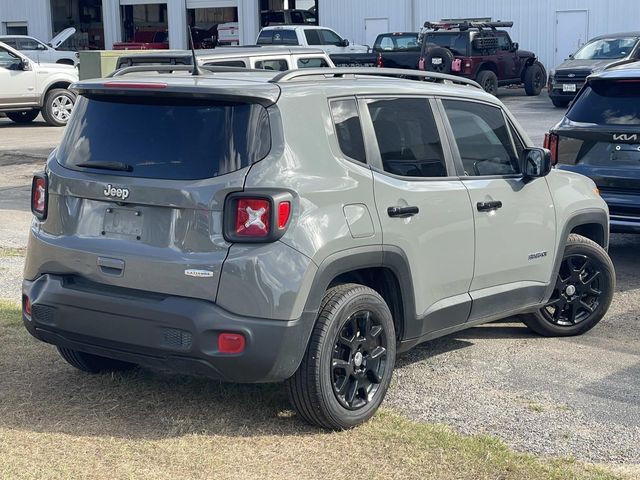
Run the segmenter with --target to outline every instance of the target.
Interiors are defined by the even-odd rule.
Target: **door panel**
[[[385,33],[389,31],[389,18],[364,18],[365,26],[365,44],[372,48],[378,35]]]
[[[588,11],[584,10],[577,10],[575,11],[556,11],[556,18],[555,47],[555,67],[568,58],[570,54],[575,53],[588,39]]]
[[[426,98],[386,98],[362,100],[360,110],[365,128],[367,154],[374,170],[374,190],[377,209],[383,232],[383,247],[384,251],[400,249],[406,257],[411,269],[416,310],[405,314],[410,321],[405,330],[405,338],[415,338],[431,332],[458,325],[467,321],[470,308],[469,288],[473,274],[474,254],[473,216],[467,190],[458,178],[449,176],[454,168],[448,143],[441,144],[440,138],[444,138],[442,126],[432,112],[433,104]]]
[[[462,183],[468,191],[473,211],[475,230],[475,253],[474,274],[470,289],[473,304],[470,321],[501,314],[540,302],[551,276],[555,254],[555,211],[551,195],[545,178],[524,182],[521,175],[518,154],[523,148],[522,142],[507,121],[502,110],[496,106],[477,102],[457,100],[443,100],[442,104],[454,154],[459,170],[463,172]]]
[[[36,74],[34,70],[22,70],[18,69],[19,57],[4,49],[0,48],[0,84],[2,88],[3,99],[1,103],[3,105],[22,104],[37,103],[36,88]]]

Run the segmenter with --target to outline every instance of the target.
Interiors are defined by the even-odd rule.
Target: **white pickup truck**
[[[45,121],[51,126],[64,126],[69,119],[76,97],[68,88],[72,83],[78,81],[78,71],[73,65],[37,63],[0,41],[0,107],[0,111],[13,121],[19,123],[27,123],[33,121],[41,112]]]
[[[337,33],[329,28],[314,26],[305,26],[283,25],[266,27],[261,30],[256,41],[257,45],[282,46],[298,46],[319,48],[325,51],[329,54],[344,53],[366,53],[369,49],[367,46],[354,44],[350,44],[349,40],[343,38]]]

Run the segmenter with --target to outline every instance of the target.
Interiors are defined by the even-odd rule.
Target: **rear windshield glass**
[[[567,114],[568,119],[576,122],[607,125],[640,125],[640,83],[601,82],[586,89],[577,99]]]
[[[88,169],[96,173],[159,179],[188,180],[204,179],[221,175],[243,168],[265,157],[270,149],[270,129],[267,111],[263,106],[252,104],[228,104],[195,102],[185,99],[164,99],[159,103],[157,97],[147,99],[114,97],[79,97],[57,153],[58,163],[70,169]]]
[[[444,33],[437,32],[439,33],[429,33],[425,35],[424,42],[425,48],[429,44],[435,44],[441,47],[450,49],[454,55],[467,55],[468,37],[468,33],[452,32]]]
[[[417,34],[389,34],[378,36],[374,45],[374,50],[379,51],[419,51],[420,47],[418,43]]]

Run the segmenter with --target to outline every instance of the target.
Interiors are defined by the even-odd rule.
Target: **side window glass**
[[[472,102],[452,100],[444,100],[443,102],[460,154],[466,175],[475,176],[507,175],[520,173],[519,161],[503,114],[499,108],[488,105]]]
[[[509,121],[509,127],[516,151],[516,155],[519,160],[522,156],[525,146],[520,137],[515,127]]]
[[[213,61],[205,63],[205,66],[220,66],[233,67],[246,68],[246,63],[242,60],[221,60],[219,61]]]
[[[327,62],[322,58],[317,57],[315,58],[298,58],[297,65],[299,69],[306,68],[325,68],[329,66]]]
[[[401,99],[379,100],[369,103],[368,107],[372,119],[384,170],[392,174],[410,177],[447,177],[447,169],[440,138],[432,111],[427,99],[403,98]]]
[[[304,31],[308,46],[309,45],[321,45],[322,43],[320,38],[319,31],[315,29],[309,29],[311,30],[306,30]]]
[[[18,44],[16,39],[3,39],[2,42],[11,47],[19,50]]]
[[[511,47],[511,44],[506,34],[504,34],[498,33],[498,45],[500,50],[503,51],[510,51]]]
[[[259,36],[257,40],[257,44],[260,45],[269,45],[273,43],[273,31],[269,30],[267,31],[262,31]]]
[[[361,124],[355,99],[333,100],[330,105],[333,120],[340,148],[344,155],[359,162],[366,163],[366,158],[364,142]]]
[[[322,44],[328,45],[341,46],[343,40],[339,36],[330,30],[323,29],[319,31],[322,38]]]
[[[273,35],[273,45],[298,45],[297,35],[295,31],[291,30],[276,30]]]
[[[20,50],[38,50],[40,46],[35,40],[29,39],[20,39]]]
[[[297,11],[291,11],[290,16],[291,14],[291,22],[294,24],[304,24],[304,18],[301,12]]]
[[[15,70],[20,61],[17,57],[10,52],[6,50],[0,48],[0,68],[11,70]]]
[[[260,60],[255,62],[255,69],[261,69],[277,71],[284,71],[289,70],[288,63],[286,59],[271,59],[267,60]]]

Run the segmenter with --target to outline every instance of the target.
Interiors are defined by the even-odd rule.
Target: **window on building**
[[[406,98],[379,100],[370,102],[368,107],[373,123],[384,171],[396,175],[410,177],[447,177],[447,169],[439,134],[428,99]]]
[[[3,22],[3,33],[7,35],[28,35],[28,29],[27,22]]]

